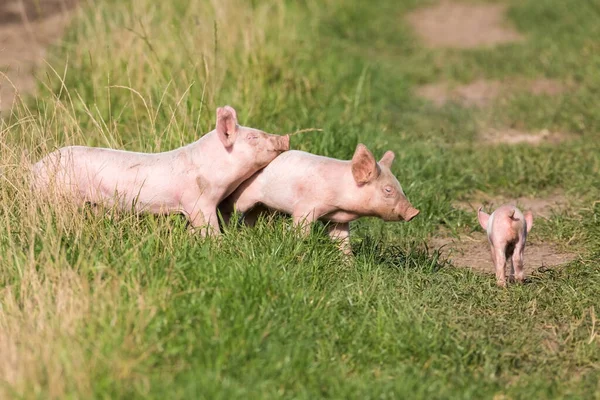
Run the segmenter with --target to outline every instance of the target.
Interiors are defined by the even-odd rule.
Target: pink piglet
[[[522,282],[524,278],[523,264],[523,257],[526,239],[527,235],[533,226],[533,216],[531,212],[522,213],[517,207],[510,205],[503,205],[498,208],[490,215],[483,211],[481,206],[478,211],[478,219],[481,226],[487,232],[487,236],[490,244],[493,263],[494,261],[497,286],[506,287],[505,269],[507,261],[511,267],[511,276],[513,273],[517,281]]]
[[[294,224],[302,227],[303,232],[308,232],[310,223],[319,220],[329,222],[328,228],[330,237],[338,241],[341,251],[351,255],[349,223],[363,216],[377,217],[387,221],[409,221],[419,214],[406,197],[399,182],[390,169],[395,157],[394,153],[390,151],[386,152],[380,161],[376,160],[371,152],[362,144],[358,144],[352,160],[340,160],[292,150],[281,155],[238,187],[229,197],[220,204],[219,208],[225,219],[235,210],[244,214],[246,222],[251,226],[258,215],[265,208],[286,213],[292,216]]]

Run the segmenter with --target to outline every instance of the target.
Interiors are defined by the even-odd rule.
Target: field
[[[494,398],[600,398],[600,118],[600,3],[596,0],[508,0],[502,3],[474,1],[459,3],[410,0],[349,1],[139,0],[81,1],[63,38],[38,68],[36,95],[22,96],[0,123],[0,398],[359,398]],[[216,106],[233,105],[242,124],[278,134],[309,128],[323,129],[292,136],[292,148],[349,160],[358,142],[366,144],[379,159],[387,149],[397,153],[393,170],[420,215],[409,223],[390,223],[365,217],[352,225],[353,259],[345,259],[317,224],[308,237],[300,238],[287,218],[265,218],[254,228],[228,226],[220,239],[204,239],[190,233],[181,216],[100,215],[65,204],[46,204],[30,193],[27,167],[54,148],[76,144],[152,152],[170,150],[193,141],[214,128]],[[474,209],[498,204],[513,199],[524,209],[534,208],[534,222],[526,254],[527,282],[498,289]],[[460,18],[448,28],[438,21]]]

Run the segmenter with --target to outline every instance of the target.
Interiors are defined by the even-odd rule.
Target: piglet
[[[351,253],[349,238],[349,223],[363,216],[375,216],[387,221],[411,221],[419,212],[407,199],[398,181],[390,170],[395,155],[389,150],[378,163],[366,146],[359,144],[351,161],[340,160],[316,155],[300,151],[289,151],[279,156],[265,168],[240,185],[241,186],[218,207],[226,219],[234,209],[244,214],[260,203],[270,209],[290,214],[295,225],[300,225],[303,232],[308,232],[309,224],[317,220],[327,221],[330,238],[339,240],[340,248],[346,255]],[[255,215],[246,215],[246,221],[252,224]]]
[[[88,203],[112,207],[128,211],[141,211],[159,214],[180,213],[187,217],[193,228],[208,227],[201,230],[201,234],[219,234],[219,229],[216,208],[220,201],[231,193],[245,180],[272,161],[276,156],[289,149],[289,136],[279,136],[268,134],[259,130],[238,125],[236,112],[230,105],[217,109],[216,128],[191,144],[171,151],[151,154],[119,150],[78,146],[64,147],[48,155],[33,166],[33,189],[41,194],[56,193],[63,199],[81,205]]]
[[[505,268],[507,260],[511,267],[511,275],[515,275],[516,280],[522,282],[524,278],[523,263],[523,257],[526,239],[527,235],[533,226],[533,216],[531,212],[522,213],[519,209],[511,205],[504,205],[496,209],[490,216],[482,210],[481,206],[478,211],[478,219],[482,228],[486,230],[491,249],[492,257],[494,263],[497,282],[498,286],[506,287]]]

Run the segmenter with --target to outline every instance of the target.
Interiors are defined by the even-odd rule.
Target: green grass
[[[422,47],[402,18],[419,1],[235,1],[175,0],[171,2],[105,0],[84,5],[49,67],[39,73],[41,91],[0,124],[3,177],[0,183],[0,394],[16,398],[594,398],[600,397],[600,343],[597,317],[600,295],[600,166],[600,24],[599,2],[512,0],[509,18],[527,38],[525,42],[478,50],[431,50]],[[233,104],[242,124],[277,133],[312,127],[324,130],[293,137],[292,147],[334,157],[350,158],[358,141],[367,144],[379,157],[390,148],[398,155],[393,169],[421,216],[406,225],[363,219],[353,225],[354,261],[345,260],[317,225],[308,238],[299,239],[286,218],[263,220],[256,228],[228,229],[220,239],[204,240],[189,233],[182,218],[146,216],[99,217],[87,211],[42,204],[29,193],[24,167],[57,146],[81,144],[160,152],[191,142],[212,128],[217,105]],[[569,208],[547,220],[537,218],[530,240],[555,242],[580,256],[568,266],[536,272],[528,284],[496,289],[493,277],[450,266],[426,243],[442,226],[458,233],[478,229],[475,216],[453,208],[452,203],[479,190],[493,195],[541,196],[559,189],[570,201]],[[413,88],[425,82],[548,77],[575,83],[575,89],[556,96],[522,94],[481,110],[448,105],[438,109],[413,95]],[[516,126],[565,132],[574,139],[556,146],[482,146],[476,139],[481,120],[493,127]]]

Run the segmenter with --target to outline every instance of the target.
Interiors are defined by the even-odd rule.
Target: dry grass
[[[131,382],[136,380],[136,365],[143,360],[144,353],[137,345],[145,326],[144,321],[152,316],[153,311],[144,306],[143,296],[138,293],[140,308],[124,314],[119,310],[124,305],[119,283],[112,279],[105,280],[100,275],[90,283],[87,277],[70,268],[58,269],[56,265],[48,264],[37,267],[46,271],[38,272],[34,266],[22,265],[25,269],[18,285],[4,287],[0,296],[3,307],[0,316],[0,375],[4,383],[0,391],[5,399],[15,392],[27,396],[45,392],[49,398],[64,398],[73,392],[86,397],[91,397],[95,378],[101,372],[110,374],[115,381]],[[97,348],[89,333],[99,329],[109,329],[118,324],[131,324],[132,328],[123,339],[121,344],[116,343],[110,358],[104,356],[101,348]]]
[[[20,97],[11,108],[9,118],[0,121],[0,157],[2,161],[0,191],[0,227],[1,245],[0,282],[0,398],[23,397],[65,398],[77,393],[77,397],[91,398],[98,377],[136,387],[141,393],[148,390],[147,375],[141,366],[156,349],[156,345],[141,339],[158,306],[147,302],[144,289],[134,280],[125,281],[109,266],[96,259],[92,250],[72,259],[64,251],[87,237],[102,220],[54,196],[36,197],[30,190],[28,170],[33,162],[61,145],[82,144],[156,151],[191,141],[210,126],[215,105],[227,76],[240,80],[226,86],[240,89],[227,96],[230,103],[241,103],[244,96],[261,96],[258,87],[232,72],[250,68],[265,41],[264,25],[281,22],[271,17],[282,12],[275,3],[253,9],[241,1],[193,1],[187,6],[194,10],[180,22],[193,32],[183,37],[174,26],[161,22],[174,8],[148,0],[137,2],[135,10],[123,5],[116,5],[122,18],[108,21],[102,18],[105,4],[79,18],[74,29],[83,35],[80,47],[68,50],[69,58],[62,70],[47,66],[41,95],[48,96],[40,107],[34,109]],[[101,54],[107,48],[112,49],[109,57],[128,67],[111,72],[109,80],[99,74],[90,75],[89,88],[109,95],[100,101],[111,101],[111,92],[127,92],[130,103],[121,105],[134,111],[136,131],[122,132],[118,121],[107,119],[96,106],[82,100],[82,94],[69,88],[68,69],[90,61],[96,68],[102,59],[90,59],[90,54]],[[147,79],[162,81],[165,87],[159,102],[156,94],[144,89]],[[201,109],[181,107],[195,85],[202,97],[195,102]],[[167,118],[169,122],[161,131],[157,126],[157,120]],[[171,65],[186,65],[186,70],[170,70]],[[162,46],[153,45],[160,37]]]
[[[74,393],[87,397],[91,397],[96,377],[108,373],[115,382],[143,382],[144,377],[135,370],[152,350],[143,345],[140,339],[157,306],[146,303],[144,292],[135,282],[124,282],[109,268],[85,254],[71,260],[65,252],[65,239],[78,242],[89,228],[90,219],[85,217],[85,210],[79,210],[68,203],[35,198],[29,190],[26,159],[18,160],[14,154],[6,154],[8,147],[4,146],[3,159],[13,161],[2,178],[0,189],[1,206],[2,256],[0,303],[0,380],[4,383],[0,387],[0,397],[7,398],[14,396],[36,397],[43,393],[45,398],[63,398]],[[103,333],[103,342],[94,341],[100,330],[121,332],[122,337]]]

